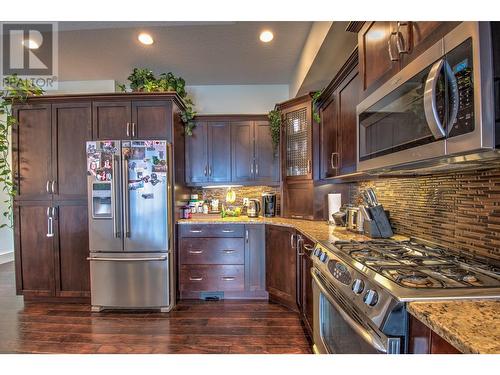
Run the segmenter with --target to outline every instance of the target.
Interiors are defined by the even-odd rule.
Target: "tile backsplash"
[[[236,201],[231,205],[239,206],[243,206],[243,198],[258,199],[262,202],[262,198],[261,196],[263,192],[270,192],[268,191],[276,192],[277,196],[277,211],[279,216],[280,208],[280,191],[279,187],[259,186],[242,186],[238,187],[234,187],[230,188],[236,193]],[[200,199],[206,200],[209,199],[218,199],[220,203],[225,203],[226,195],[228,188],[226,187],[219,188],[203,188],[193,189],[191,194],[198,194]]]
[[[363,203],[359,192],[368,187],[373,187],[380,202],[390,213],[390,219],[396,233],[422,238],[455,250],[466,251],[500,259],[500,168],[493,169],[442,174],[429,176],[382,178],[351,184],[350,194],[351,202],[358,204]]]

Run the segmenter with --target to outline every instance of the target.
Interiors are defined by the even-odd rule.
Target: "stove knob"
[[[359,295],[360,294],[363,292],[365,286],[363,281],[359,279],[356,279],[352,285],[352,290],[354,293]]]
[[[320,249],[316,255],[317,257],[321,259],[321,257],[323,254],[323,253]]]
[[[325,253],[322,253],[320,257],[320,261],[324,263],[327,263],[325,262],[329,259],[328,258],[326,251]]]
[[[376,305],[378,301],[378,293],[374,290],[368,290],[365,294],[363,299],[365,304],[372,307]]]

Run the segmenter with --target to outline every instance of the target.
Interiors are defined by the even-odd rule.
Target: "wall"
[[[273,109],[275,104],[289,99],[288,92],[288,85],[208,85],[204,86],[190,86],[186,87],[189,94],[193,99],[196,111],[200,114],[261,114],[266,113]]]
[[[380,201],[386,210],[390,211],[391,222],[396,233],[417,237],[437,243],[453,250],[470,252],[500,259],[500,166],[492,169],[466,172],[458,172],[428,176],[401,178],[383,178],[351,185],[350,197],[353,203],[360,204],[361,200],[359,192],[367,187],[373,187]]]

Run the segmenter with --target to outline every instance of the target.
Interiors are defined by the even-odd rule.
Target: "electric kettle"
[[[248,205],[247,212],[247,216],[250,217],[254,217],[254,218],[258,217],[261,209],[261,205],[258,199],[250,199]]]

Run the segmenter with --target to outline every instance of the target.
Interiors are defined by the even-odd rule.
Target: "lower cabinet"
[[[203,298],[211,294],[221,296],[222,293],[224,298],[256,298],[267,299],[265,288],[265,240],[264,225],[256,224],[249,225],[237,224],[228,225],[224,224],[180,224],[178,228],[179,238],[179,290],[181,299]]]
[[[298,311],[297,300],[297,261],[296,238],[296,232],[293,228],[270,225],[266,225],[266,288],[269,294],[269,299],[277,302],[288,307],[293,310]]]
[[[460,352],[453,346],[440,336],[429,328],[419,320],[411,315],[409,315],[409,343],[408,352],[412,354],[460,354]]]
[[[313,266],[311,255],[314,248],[314,242],[300,233],[297,236],[298,284],[298,300],[297,298],[300,314],[308,333],[312,338],[313,332],[313,299],[312,282],[311,269]]]
[[[68,297],[82,298],[90,296],[89,266],[87,259],[89,252],[88,239],[87,202],[71,201],[60,202],[46,201],[23,201],[16,203],[15,237],[16,271],[16,286],[18,294],[23,294],[26,299],[37,298]]]

